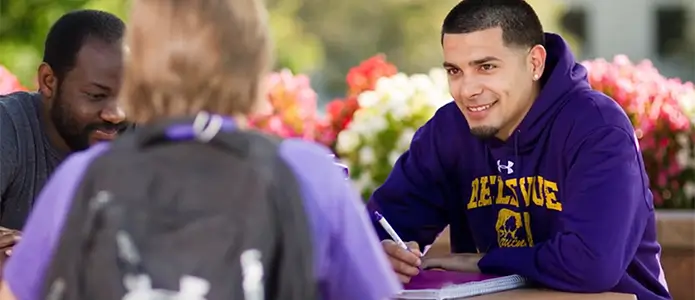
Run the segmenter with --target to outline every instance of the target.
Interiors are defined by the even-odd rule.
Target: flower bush
[[[0,95],[5,95],[17,91],[26,91],[27,89],[21,85],[17,77],[4,67],[0,64]]]
[[[432,117],[437,109],[450,101],[446,75],[444,69],[434,69],[428,74],[418,74],[410,76],[401,73],[390,77],[385,77],[378,80],[374,89],[362,92],[357,98],[359,108],[354,114],[352,121],[338,136],[336,146],[337,153],[349,168],[351,177],[355,182],[366,200],[373,190],[385,180],[399,156],[408,149],[411,140],[416,130]]]
[[[397,68],[386,61],[385,56],[381,55],[376,55],[364,61],[357,66],[350,69],[347,75],[346,80],[348,87],[347,97],[343,99],[335,99],[326,106],[327,120],[324,127],[320,129],[321,134],[317,139],[324,144],[334,149],[337,135],[349,125],[355,112],[360,107],[356,96],[365,91],[373,90],[378,79],[394,75],[397,73]]]
[[[287,70],[271,74],[268,82],[269,88],[268,96],[262,107],[261,112],[250,118],[250,125],[265,132],[283,137],[298,137],[319,142],[333,149],[337,135],[341,131],[351,122],[353,114],[359,108],[357,97],[361,92],[373,89],[378,79],[385,76],[390,76],[397,73],[396,67],[386,61],[384,55],[376,55],[364,61],[349,71],[346,79],[348,87],[348,92],[346,98],[333,100],[326,107],[327,114],[324,118],[318,115],[316,106],[317,98],[315,91],[311,88],[309,78],[304,75],[296,75]]]
[[[290,70],[284,70],[277,73],[272,73],[268,79],[268,92],[266,100],[262,105],[260,112],[250,117],[249,122],[251,127],[285,138],[300,138],[308,140],[315,140],[318,134],[317,129],[322,126],[324,120],[318,115],[317,106],[317,93],[311,88],[309,78],[304,75],[294,75]]]
[[[695,90],[692,82],[684,83],[677,79],[664,78],[648,60],[635,65],[625,56],[616,56],[612,62],[601,59],[584,62],[589,72],[589,79],[592,87],[612,97],[626,111],[632,122],[639,141],[655,202],[658,207],[667,208],[695,208],[695,142]]]
[[[268,80],[269,89],[263,110],[248,119],[250,125],[264,131],[283,137],[296,137],[320,142],[332,148],[350,168],[350,173],[365,198],[385,180],[397,158],[406,150],[415,131],[426,122],[441,105],[450,101],[445,72],[436,68],[428,74],[404,75],[382,55],[375,55],[350,70],[346,78],[348,89],[345,98],[332,101],[328,104],[325,117],[319,116],[317,109],[317,96],[306,76],[293,74],[287,70],[271,74]],[[663,77],[648,60],[634,65],[626,56],[617,56],[611,61],[600,59],[583,62],[589,71],[589,79],[593,88],[609,95],[626,111],[634,126],[644,159],[656,205],[662,208],[695,208],[695,88],[693,83]],[[26,90],[12,73],[0,65],[0,95],[20,90]]]

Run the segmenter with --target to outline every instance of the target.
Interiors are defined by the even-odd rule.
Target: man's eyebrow
[[[97,82],[90,82],[90,84],[96,87],[106,91],[111,91],[111,88],[103,84],[101,84]]]
[[[470,66],[477,66],[495,61],[500,61],[500,59],[496,57],[492,56],[487,56],[480,59],[477,59],[472,61],[467,64]],[[442,64],[444,68],[454,68],[459,69],[461,68],[457,65],[453,63],[447,62],[445,62]]]
[[[470,66],[477,66],[481,65],[495,61],[500,61],[500,59],[496,57],[492,56],[487,56],[485,57],[480,59],[474,60],[470,62],[469,63]]]
[[[453,68],[458,69],[459,67],[455,64],[448,62],[443,62],[443,64],[442,64],[444,68]]]

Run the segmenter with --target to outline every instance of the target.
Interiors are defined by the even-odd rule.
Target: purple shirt
[[[379,300],[386,299],[400,291],[401,287],[389,265],[369,221],[366,211],[357,194],[349,185],[341,171],[328,156],[330,152],[319,146],[298,140],[286,140],[281,145],[280,154],[294,171],[299,182],[310,224],[312,228],[314,247],[314,264],[321,297],[328,300],[355,299],[366,300]],[[24,229],[22,240],[16,248],[4,271],[4,278],[18,300],[39,300],[43,286],[42,280],[59,237],[75,191],[91,161],[108,148],[108,144],[99,144],[83,152],[72,155],[56,171],[42,191]]]

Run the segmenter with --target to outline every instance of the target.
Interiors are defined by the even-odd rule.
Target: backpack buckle
[[[206,143],[212,140],[220,131],[223,125],[224,120],[221,116],[217,115],[212,115],[206,112],[200,111],[196,116],[193,122],[192,127],[195,139],[201,142]]]

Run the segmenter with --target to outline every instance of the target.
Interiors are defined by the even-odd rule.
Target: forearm
[[[16,300],[16,297],[15,297],[6,281],[4,281],[3,279],[2,284],[0,287],[0,300]]]

